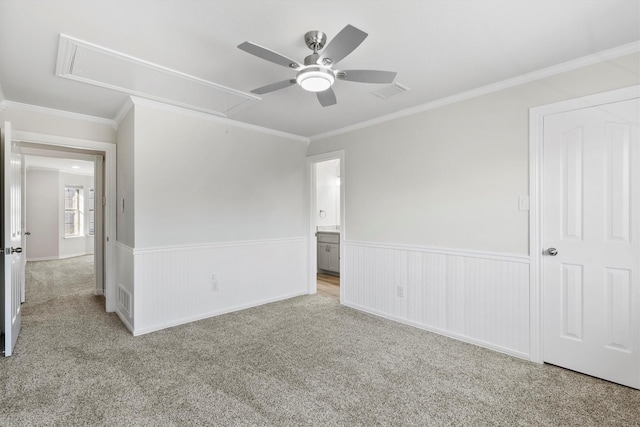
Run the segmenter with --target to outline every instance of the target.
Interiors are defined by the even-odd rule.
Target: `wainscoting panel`
[[[116,280],[116,289],[117,297],[115,298],[116,302],[115,312],[120,318],[129,330],[133,333],[134,329],[135,298],[134,297],[134,260],[133,249],[121,243],[116,241],[114,245],[115,250]],[[125,295],[121,292],[128,293],[128,302],[119,296]],[[122,304],[123,301],[128,303],[128,307]]]
[[[135,293],[135,325],[134,336],[228,312],[308,293],[307,278],[307,255],[306,238],[298,238],[177,247],[134,249]]]
[[[513,256],[466,251],[441,250],[437,248],[409,247],[362,242],[344,241],[344,248],[346,252],[342,303],[355,308],[517,356],[529,359],[529,258],[525,256]]]

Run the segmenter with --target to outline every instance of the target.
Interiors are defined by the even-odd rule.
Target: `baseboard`
[[[70,254],[61,256],[37,257],[27,258],[27,262],[32,261],[42,261],[59,260],[77,257],[89,255],[95,255],[92,253],[78,253],[74,254]]]
[[[27,258],[27,262],[36,261],[34,262],[40,261],[44,261],[57,260],[61,259],[57,256],[52,256],[54,257],[37,257]]]
[[[531,358],[529,354],[514,351],[506,348],[458,334],[453,333],[416,322],[405,319],[367,308],[356,304],[345,302],[340,302],[345,306],[370,314],[414,327],[460,341],[475,345],[529,361]]]
[[[233,312],[255,307],[270,303],[284,300],[308,294],[308,292],[304,291],[256,301],[246,304],[230,307],[220,310],[214,311],[191,317],[185,318],[148,327],[133,330],[131,329],[134,336],[139,336],[164,329],[181,325]],[[121,315],[119,314],[124,323],[128,325]]]
[[[90,255],[94,255],[93,253],[83,252],[81,253],[67,254],[59,257],[59,259],[65,259],[83,256]]]
[[[137,334],[135,334],[133,326],[130,324],[128,319],[124,315],[120,313],[120,311],[116,309],[115,312],[116,314],[120,319],[128,330],[135,336]]]

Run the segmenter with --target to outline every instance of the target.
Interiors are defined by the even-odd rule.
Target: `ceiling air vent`
[[[382,99],[386,99],[392,96],[409,90],[409,88],[401,84],[396,82],[389,86],[374,92],[370,92],[374,95]]]

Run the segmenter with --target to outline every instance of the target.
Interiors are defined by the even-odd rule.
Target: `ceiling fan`
[[[305,34],[304,39],[307,47],[314,52],[305,58],[303,64],[286,57],[274,51],[248,41],[240,44],[238,48],[263,59],[297,71],[296,77],[267,85],[250,91],[260,95],[286,88],[292,85],[297,84],[305,90],[316,93],[319,102],[324,107],[336,104],[336,97],[332,87],[336,79],[348,81],[379,84],[392,83],[397,73],[388,71],[372,70],[335,70],[331,68],[356,49],[364,40],[368,34],[348,24],[344,29],[340,31],[326,47],[323,52],[319,53],[325,46],[327,39],[326,34],[320,31],[310,31]]]

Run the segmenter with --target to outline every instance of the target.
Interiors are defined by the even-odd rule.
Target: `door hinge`
[[[102,206],[106,206],[106,198],[104,195],[102,198]]]

